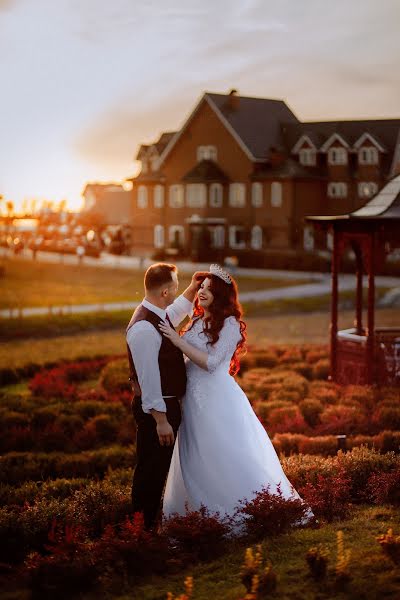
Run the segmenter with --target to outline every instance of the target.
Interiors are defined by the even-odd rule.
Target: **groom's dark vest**
[[[167,337],[163,336],[158,358],[161,381],[162,396],[175,396],[179,397],[183,396],[186,390],[186,371],[183,354]],[[126,330],[126,333],[137,322],[145,320],[155,327],[156,331],[161,335],[158,325],[162,320],[159,316],[146,308],[142,305],[139,305],[133,315]],[[130,366],[130,379],[136,396],[140,396],[141,392],[135,367],[134,362],[130,348],[127,342],[128,357]]]

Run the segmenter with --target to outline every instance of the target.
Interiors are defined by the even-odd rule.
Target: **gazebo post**
[[[375,378],[374,373],[374,358],[375,334],[374,330],[375,326],[374,320],[375,304],[375,233],[371,232],[368,239],[368,250],[367,254],[368,258],[368,291],[367,342],[367,383],[372,384]]]
[[[331,311],[330,334],[330,353],[331,375],[331,380],[336,381],[337,375],[337,343],[338,321],[338,280],[339,258],[339,233],[334,227],[333,234],[333,244],[332,267],[331,292],[332,297],[331,300]]]
[[[356,275],[357,279],[356,286],[356,317],[354,323],[357,335],[362,335],[363,333],[362,319],[363,299],[363,269],[362,254],[358,245],[354,243],[353,248],[356,258]]]

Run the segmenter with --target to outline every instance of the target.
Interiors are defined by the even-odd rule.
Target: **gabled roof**
[[[208,160],[203,160],[198,163],[188,172],[183,176],[182,181],[189,183],[206,182],[225,182],[230,181],[228,177],[220,168],[214,161]]]
[[[157,150],[159,155],[161,154],[170,141],[176,134],[178,132],[172,131],[174,132],[166,132],[162,133],[160,137],[156,143],[154,144]]]
[[[385,149],[370,133],[366,132],[365,133],[361,135],[359,139],[354,143],[354,148],[358,150],[358,149],[362,147],[365,141],[369,141],[371,143],[381,152],[385,152]]]
[[[327,152],[334,142],[339,142],[344,148],[349,149],[349,145],[347,141],[340,135],[336,132],[335,133],[331,135],[325,143],[321,146],[320,151],[323,152]]]
[[[265,161],[271,146],[280,147],[283,143],[281,128],[283,122],[297,123],[298,119],[282,100],[274,100],[270,99],[236,96],[237,106],[232,108],[229,94],[218,94],[206,92],[201,98],[179,132],[174,135],[162,153],[160,162],[162,163],[175,145],[202,105],[206,101],[226,128],[232,135],[238,144],[250,159],[254,161]]]
[[[235,132],[256,160],[265,160],[271,147],[280,147],[283,143],[281,127],[282,123],[299,123],[298,119],[283,100],[267,99],[269,98],[238,97],[238,108],[233,110],[230,106],[229,95],[210,93],[206,93],[207,97],[216,108],[217,113]]]
[[[317,148],[313,142],[308,135],[304,134],[299,138],[299,139],[291,151],[292,154],[298,154],[300,150],[305,142],[314,150],[317,150]]]
[[[143,156],[147,155],[149,151],[155,151],[156,155],[160,155],[173,137],[177,132],[163,132],[155,143],[151,144],[141,144],[137,153],[136,158],[139,161]]]
[[[340,135],[352,148],[364,133],[369,133],[389,154],[393,153],[400,128],[400,119],[383,119],[381,120],[371,120],[337,121],[290,123],[285,124],[283,133],[288,150],[293,148],[302,135],[306,135],[312,140],[316,147],[320,148],[330,137],[336,133]]]

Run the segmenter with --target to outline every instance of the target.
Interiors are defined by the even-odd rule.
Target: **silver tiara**
[[[217,264],[211,264],[209,270],[210,273],[222,279],[225,283],[230,284],[232,283],[232,279],[230,275],[225,271]]]

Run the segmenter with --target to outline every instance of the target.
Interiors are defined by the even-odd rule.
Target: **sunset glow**
[[[400,82],[398,74],[400,4],[395,1],[366,0],[361,7],[341,0],[330,6],[312,1],[275,3],[268,1],[230,2],[159,2],[135,4],[121,0],[111,4],[102,0],[81,3],[7,0],[0,3],[1,82],[8,82],[0,116],[2,143],[0,193],[21,209],[24,198],[48,199],[56,203],[65,198],[70,209],[80,209],[82,189],[87,181],[121,181],[135,173],[137,166],[133,160],[139,144],[153,141],[161,131],[179,129],[188,112],[205,90],[225,93],[234,86],[243,95],[284,99],[301,120],[399,117]]]

